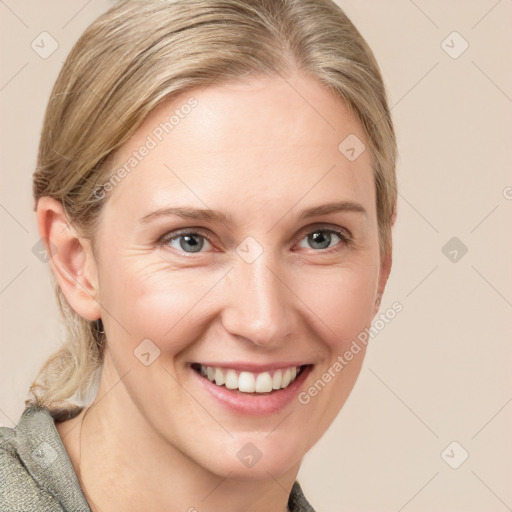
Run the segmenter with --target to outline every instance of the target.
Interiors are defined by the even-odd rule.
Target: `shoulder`
[[[16,428],[0,427],[0,503],[5,511],[33,510],[50,511],[58,511],[62,510],[54,498],[43,489],[31,473],[32,464],[26,465],[26,456],[30,457],[34,463],[35,454],[33,454],[25,436],[27,426],[34,423],[44,424],[45,420],[44,414],[26,410]]]
[[[78,481],[54,423],[54,419],[48,409],[36,407],[27,407],[15,428],[0,427],[0,500],[2,511],[11,512],[30,510],[41,512],[57,512],[71,510],[90,511],[80,489]]]

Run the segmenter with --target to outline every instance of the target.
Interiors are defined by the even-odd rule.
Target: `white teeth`
[[[235,371],[236,370],[228,370],[225,377],[225,384],[226,388],[231,389],[237,389],[238,387],[238,377]]]
[[[285,388],[290,384],[291,380],[291,371],[292,370],[288,369],[284,372],[282,380],[281,388]]]
[[[260,393],[267,393],[272,391],[273,387],[273,381],[271,376],[269,372],[264,372],[259,374],[258,374],[255,385],[255,392]]]
[[[225,380],[223,372],[218,368],[216,368],[215,373],[215,383],[219,386],[223,384],[224,384]]]
[[[277,370],[274,374],[273,379],[273,389],[276,390],[281,388],[282,378],[282,372],[281,370]]]
[[[238,389],[243,392],[251,393],[255,393],[255,378],[253,374],[245,371],[240,373],[238,381]]]
[[[292,367],[285,369],[278,369],[272,373],[268,371],[256,374],[246,371],[237,372],[236,370],[200,365],[199,370],[200,374],[212,382],[219,386],[225,385],[227,389],[238,390],[245,393],[269,393],[273,390],[285,389],[296,379],[301,367]]]

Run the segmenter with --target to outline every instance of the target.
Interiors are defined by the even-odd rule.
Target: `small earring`
[[[377,308],[380,307],[381,301],[381,297],[382,299],[381,295],[378,295],[376,300],[375,303]]]
[[[102,319],[100,318],[95,321],[94,322],[96,331],[101,334],[104,334],[104,329],[102,321]]]

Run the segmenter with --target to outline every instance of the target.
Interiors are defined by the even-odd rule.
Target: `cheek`
[[[142,255],[112,263],[101,275],[101,301],[110,314],[124,324],[145,327],[161,336],[176,326],[203,299],[218,285],[223,286],[219,281],[225,272],[221,269],[173,269],[167,261],[158,259],[141,264],[136,259],[145,260]],[[344,267],[305,267],[286,276],[299,301],[331,331],[349,336],[364,328],[371,322],[378,276],[377,266],[364,262]]]
[[[378,271],[370,265],[362,265],[337,270],[321,278],[317,275],[304,279],[301,295],[312,313],[310,324],[316,325],[316,333],[326,351],[325,356],[314,370],[304,390],[299,394],[297,407],[303,412],[304,431],[312,431],[308,441],[308,449],[316,443],[338,414],[351,392],[359,375],[365,356],[366,346],[358,340],[358,336],[371,324],[378,276]]]
[[[331,269],[323,274],[316,271],[312,271],[304,276],[298,294],[316,319],[315,323],[319,325],[322,333],[321,338],[332,350],[336,351],[336,355],[355,339],[359,333],[369,326],[372,320],[378,276],[378,272],[375,266],[362,264],[345,268]]]
[[[102,295],[102,304],[111,318],[113,338],[120,335],[125,339],[129,336],[132,344],[136,345],[146,338],[154,340],[163,348],[159,340],[172,339],[172,352],[177,353],[201,333],[202,326],[208,322],[208,312],[203,312],[199,322],[194,320],[197,316],[196,311],[201,308],[201,302],[222,276],[223,272],[188,270],[173,270],[168,261],[156,260],[152,261],[146,256],[141,255],[127,258],[118,265],[103,282],[105,286]]]

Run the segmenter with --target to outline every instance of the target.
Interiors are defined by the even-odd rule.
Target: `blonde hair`
[[[359,120],[366,134],[375,178],[381,255],[391,247],[391,228],[397,200],[395,168],[396,140],[380,70],[369,46],[341,9],[331,0],[122,0],[92,23],[72,48],[56,81],[46,110],[33,185],[35,205],[40,197],[49,196],[61,202],[70,222],[86,237],[93,239],[99,213],[105,200],[104,195],[95,193],[113,174],[110,164],[117,149],[125,143],[157,105],[195,87],[260,75],[278,76],[289,71],[298,70],[321,81],[340,97]],[[52,276],[53,284],[68,333],[64,345],[45,363],[30,388],[30,397],[24,404],[47,407],[57,415],[64,416],[78,412],[72,397],[85,395],[90,388],[92,377],[102,364],[105,338],[94,323],[79,316],[71,307]]]

